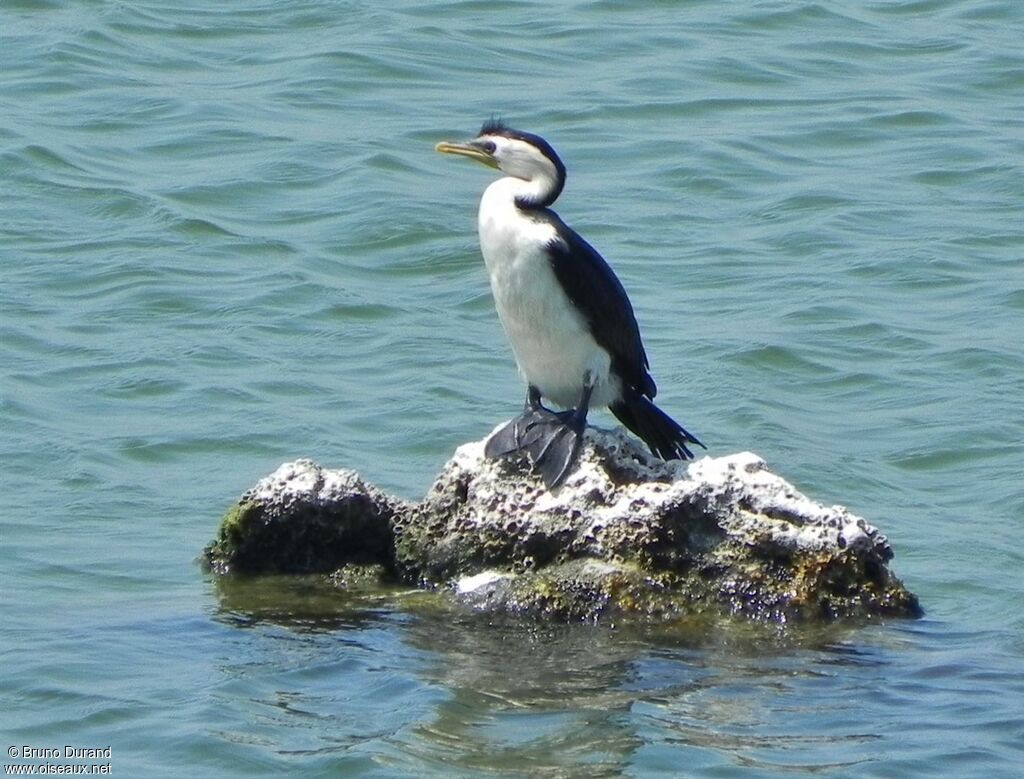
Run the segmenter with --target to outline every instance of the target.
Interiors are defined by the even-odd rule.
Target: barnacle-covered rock
[[[382,494],[349,471],[325,471],[307,460],[287,465],[252,489],[224,520],[219,537],[206,551],[214,570],[331,571],[353,563],[381,565],[399,581],[449,590],[455,599],[477,609],[520,613],[564,620],[677,619],[696,614],[725,613],[778,622],[885,615],[916,616],[921,613],[917,600],[890,571],[891,546],[878,530],[840,506],[820,505],[768,470],[762,458],[748,452],[687,463],[655,459],[623,433],[588,429],[577,467],[557,490],[548,490],[522,459],[487,460],[483,440],[460,446],[420,503],[407,503]]]

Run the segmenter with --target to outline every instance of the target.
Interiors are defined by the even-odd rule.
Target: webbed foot
[[[527,410],[500,429],[485,443],[485,456],[492,459],[518,452],[525,452],[535,472],[540,473],[547,487],[554,488],[566,478],[575,462],[582,444],[585,421],[572,412],[555,413],[543,407]]]

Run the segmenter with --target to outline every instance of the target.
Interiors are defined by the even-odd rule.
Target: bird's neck
[[[512,178],[503,178],[491,183],[481,197],[478,218],[478,227],[482,253],[486,264],[492,276],[503,267],[516,264],[523,257],[523,252],[531,254],[550,243],[558,236],[546,211],[539,209],[522,209],[516,202],[517,197],[522,194],[524,181]]]
[[[479,209],[479,225],[482,243],[498,245],[505,241],[511,240],[511,235],[520,230],[522,225],[531,221],[530,217],[533,209],[521,209],[517,202],[521,197],[529,196],[528,182],[512,177],[505,177],[492,182],[485,190],[481,198]]]
[[[510,176],[505,177],[493,183],[488,189],[497,188],[495,194],[507,198],[518,208],[525,211],[542,209],[551,205],[561,192],[563,181],[554,176],[545,174],[538,174],[528,180]]]

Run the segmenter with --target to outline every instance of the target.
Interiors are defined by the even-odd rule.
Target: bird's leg
[[[540,390],[532,384],[528,384],[526,401],[523,413],[510,423],[513,428],[515,451],[526,449],[532,445],[545,427],[550,425],[557,415],[542,404]]]
[[[524,410],[529,411],[536,411],[542,408],[540,390],[535,386],[531,384],[528,384],[527,393],[527,397]]]
[[[533,385],[528,386],[526,403],[523,412],[490,437],[485,445],[485,456],[492,459],[521,451],[526,453],[536,471],[540,473],[549,489],[558,486],[567,476],[575,462],[582,444],[590,401],[594,387],[593,375],[588,370],[584,376],[580,400],[577,408],[555,413],[542,405],[540,391]]]
[[[522,413],[513,419],[489,438],[485,445],[485,456],[493,459],[523,450],[536,440],[542,428],[559,419],[552,412],[541,404],[541,391],[535,386],[528,383],[526,399]]]
[[[588,414],[590,401],[594,388],[591,372],[587,371],[584,376],[584,381],[580,399],[577,408],[555,413],[561,420],[578,434],[582,434],[586,426],[586,419]]]
[[[573,466],[581,448],[590,400],[594,387],[593,375],[588,370],[583,377],[583,388],[577,409],[550,415],[558,420],[557,426],[547,422],[542,430],[538,430],[536,436],[529,436],[524,447],[533,463],[535,469],[539,471],[548,487],[553,488],[563,481]]]

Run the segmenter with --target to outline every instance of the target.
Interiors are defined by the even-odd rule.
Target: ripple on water
[[[886,776],[909,775],[1015,776],[1021,763],[1022,633],[1019,537],[1022,359],[1021,172],[1019,3],[1007,1],[763,5],[590,2],[565,13],[539,2],[346,3],[96,3],[10,0],[4,4],[0,293],[5,579],[3,725],[21,744],[112,743],[115,772],[143,776],[185,764],[215,775],[657,774]],[[552,139],[571,170],[558,210],[611,260],[633,298],[664,405],[720,453],[753,448],[804,490],[880,522],[896,550],[896,569],[927,608],[926,620],[751,636],[742,626],[676,625],[668,636],[580,626],[543,627],[450,614],[426,593],[344,590],[317,581],[204,580],[193,563],[222,510],[259,475],[298,455],[353,468],[397,494],[419,496],[457,443],[481,436],[520,405],[522,388],[493,310],[475,239],[474,207],[490,172],[433,155],[436,140],[464,136],[493,114]]]

